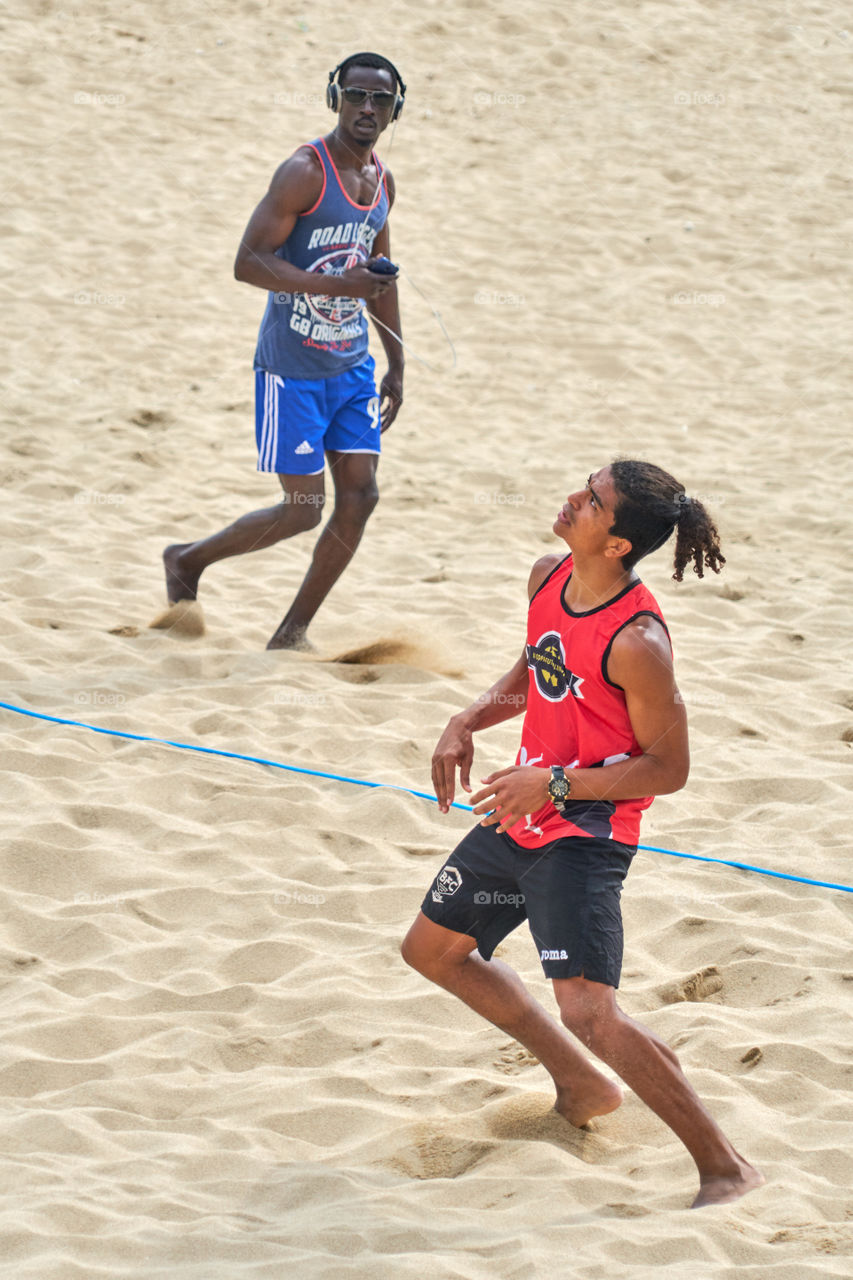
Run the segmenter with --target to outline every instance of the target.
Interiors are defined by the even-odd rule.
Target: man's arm
[[[526,645],[518,660],[493,686],[462,712],[452,717],[438,742],[432,760],[432,779],[440,810],[446,813],[454,798],[456,767],[460,772],[460,783],[464,790],[470,792],[470,771],[473,759],[473,733],[521,714],[526,708],[528,681]],[[563,557],[558,555],[549,555],[535,562],[529,578],[528,595],[530,599],[547,576]]]
[[[301,148],[281,165],[274,175],[268,191],[254,211],[245,230],[235,259],[234,274],[236,279],[269,291],[329,295],[331,281],[327,275],[304,271],[276,256],[276,252],[291,234],[299,216],[312,208],[320,197],[323,179],[322,168],[311,148]],[[368,299],[376,298],[389,287],[388,278],[370,272],[364,267],[354,267],[333,278],[334,295]]]
[[[399,304],[396,279],[390,276],[390,285],[386,292],[370,299],[367,304],[368,313],[378,322],[376,326],[383,346],[388,364],[388,370],[380,385],[381,431],[387,430],[395,419],[403,400],[404,351],[402,344]],[[372,255],[391,258],[389,225],[388,218],[373,243]],[[395,186],[391,172],[385,170],[389,204],[389,214],[395,198]]]
[[[668,637],[660,624],[652,618],[642,617],[620,632],[613,644],[607,670],[609,679],[623,688],[632,729],[643,754],[599,768],[566,769],[571,784],[570,800],[620,800],[671,793],[684,786],[689,772],[689,755],[686,715],[675,681]],[[477,813],[495,812],[483,825],[500,824],[499,830],[506,830],[518,817],[535,812],[548,801],[549,770],[526,767],[515,767],[497,772],[485,780],[487,785],[472,798]]]

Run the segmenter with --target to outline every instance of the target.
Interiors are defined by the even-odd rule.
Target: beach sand
[[[4,486],[2,699],[43,714],[429,792],[429,758],[444,723],[513,663],[523,642],[527,575],[534,558],[561,547],[549,530],[566,492],[618,453],[649,458],[671,470],[717,514],[728,563],[721,577],[675,585],[664,553],[642,565],[671,625],[694,758],[687,789],[657,801],[644,819],[644,844],[850,885],[853,694],[850,648],[850,177],[842,122],[849,117],[851,43],[840,9],[685,4],[399,4],[369,13],[356,5],[140,4],[29,4],[6,17],[3,327],[7,357],[0,464]],[[627,944],[620,1003],[667,1040],[735,1145],[767,1174],[767,1185],[734,1205],[688,1214],[696,1173],[680,1143],[630,1092],[617,1112],[578,1132],[552,1114],[548,1075],[524,1050],[403,965],[397,948],[432,876],[471,820],[418,797],[3,713],[7,824],[2,849],[2,1273],[18,1280],[464,1278],[687,1276],[713,1280],[851,1275],[851,895],[652,851],[638,854],[624,896]],[[333,127],[322,98],[329,67],[365,43],[393,57],[409,86],[404,116],[379,148],[398,181],[392,229],[409,355],[405,405],[384,443],[379,504],[357,556],[311,628],[317,654],[265,652],[310,560],[314,535],[213,568],[202,582],[203,636],[148,628],[165,603],[160,552],[276,500],[276,482],[255,472],[251,361],[264,295],[231,278],[238,237],[277,164],[299,143]],[[513,762],[520,724],[506,723],[478,739],[475,776]],[[556,1007],[523,928],[500,948],[547,1008]]]

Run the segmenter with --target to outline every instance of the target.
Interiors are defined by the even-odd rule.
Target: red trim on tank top
[[[312,143],[302,144],[311,149],[316,154],[322,170],[323,176],[323,183],[320,194],[315,204],[309,210],[305,211],[299,215],[301,217],[308,216],[316,211],[322,201],[325,194],[327,182],[325,165],[323,165],[322,158],[316,146]]]
[[[376,196],[373,202],[369,205],[362,205],[356,202],[350,197],[341,181],[340,176],[324,139],[319,139],[322,145],[337,180],[341,192],[345,198],[353,207],[365,211],[371,211],[377,207],[381,200],[381,190],[377,189]],[[385,169],[380,163],[375,153],[371,151],[371,157],[380,172],[380,179],[384,179]]]

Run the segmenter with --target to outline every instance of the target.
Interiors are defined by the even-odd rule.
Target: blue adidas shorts
[[[348,453],[380,454],[380,421],[379,402],[374,379],[375,361],[369,356],[361,365],[326,379],[306,379],[286,378],[262,369],[255,369],[255,424],[258,453],[257,471],[283,474],[306,475],[320,474],[324,468],[325,451],[332,450]]]

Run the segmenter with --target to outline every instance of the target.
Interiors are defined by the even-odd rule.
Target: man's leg
[[[196,598],[200,576],[209,565],[226,558],[265,548],[294,535],[317,526],[321,522],[324,499],[324,473],[314,475],[278,475],[283,491],[282,503],[247,514],[219,532],[194,543],[169,545],[163,553],[169,602]]]
[[[531,997],[516,973],[508,966],[494,958],[487,962],[477,952],[475,938],[440,926],[420,912],[402,945],[403,959],[420,973],[462,1000],[474,1010],[527,1048],[542,1064],[553,1078],[557,1093],[556,1109],[577,1127],[594,1117],[614,1110],[622,1100],[620,1089],[597,1070],[554,1019]]]
[[[603,1061],[676,1133],[693,1157],[700,1174],[700,1189],[692,1207],[732,1201],[765,1182],[763,1176],[737,1153],[690,1087],[673,1051],[650,1030],[626,1016],[617,1006],[613,987],[579,977],[552,981],[564,1024]]]
[[[317,543],[311,565],[289,610],[267,645],[268,649],[293,648],[302,644],[308,627],[323,601],[350,561],[360,541],[368,519],[378,501],[376,478],[378,455],[369,453],[343,453],[329,450],[327,454],[335,488],[335,507]]]

